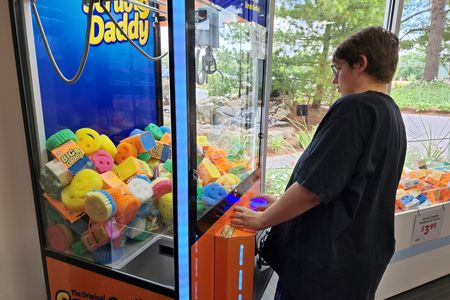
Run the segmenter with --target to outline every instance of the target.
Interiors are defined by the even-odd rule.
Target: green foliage
[[[405,85],[394,84],[391,93],[392,97],[400,108],[403,109],[407,108],[417,111],[435,110],[445,112],[450,112],[450,84],[440,81],[433,81],[429,82],[425,81],[415,81]]]
[[[405,162],[405,165],[411,168],[414,168],[416,162],[420,160],[424,160],[428,163],[432,163],[444,161],[449,146],[450,132],[444,132],[450,121],[450,119],[445,123],[440,132],[434,132],[430,124],[426,124],[421,117],[420,120],[420,124],[413,123],[415,129],[411,130]]]
[[[284,0],[277,3],[272,74],[272,90],[289,96],[291,102],[305,103],[317,106],[322,103],[331,104],[339,95],[332,83],[333,77],[330,67],[330,62],[332,54],[337,45],[351,34],[365,27],[373,25],[382,26],[385,7],[385,0],[307,0],[303,1],[293,0]]]
[[[311,142],[314,136],[317,126],[315,126],[309,127],[304,120],[304,122],[295,121],[295,120],[288,118],[287,118],[290,123],[297,129],[296,136],[297,141],[299,148],[300,146],[303,150],[307,148],[307,147]]]
[[[248,149],[250,148],[249,141],[249,135],[244,135],[238,132],[231,134],[226,134],[220,135],[219,139],[215,142],[223,148],[225,149],[229,149],[234,145],[239,145],[243,147],[244,149]]]
[[[225,23],[220,31],[221,47],[217,49],[212,49],[216,62],[218,71],[208,76],[208,81],[204,86],[208,91],[208,96],[220,96],[230,94],[237,95],[248,94],[248,89],[250,88],[252,79],[252,60],[249,55],[250,33],[250,23]]]
[[[293,147],[282,135],[276,134],[278,135],[270,135],[268,138],[268,148],[276,153],[279,153],[283,151],[285,152],[292,153],[299,151]]]
[[[246,76],[240,76],[240,73],[245,72],[241,69],[248,69],[248,64],[244,62],[244,66],[239,67],[239,61],[235,58],[239,55],[234,51],[223,49],[215,49],[214,53],[217,63],[217,67],[220,72],[215,72],[214,74],[208,75],[208,81],[205,85],[208,91],[208,96],[221,96],[229,94],[233,94],[235,95],[239,94],[239,89],[245,86],[244,80],[246,79]]]
[[[419,80],[423,79],[423,73],[425,62],[425,56],[423,52],[411,52],[400,57],[397,71],[396,78],[402,80]]]
[[[291,168],[281,168],[277,169],[266,169],[265,193],[280,196],[283,194],[287,184],[289,180],[293,169]]]
[[[413,0],[405,1],[403,10],[399,36],[401,50],[414,50],[415,53],[421,53],[424,58],[428,45],[428,41],[430,30],[432,5],[438,3],[435,1]],[[448,18],[448,3],[446,7],[447,12],[442,39],[442,49],[440,53],[440,64],[449,72],[450,70],[450,53],[449,49],[450,45],[450,18]],[[421,79],[421,77],[416,77],[417,79]]]
[[[405,158],[404,166],[410,169],[412,169],[416,168],[416,162],[422,159],[421,151],[420,150],[417,146],[410,144],[408,144],[408,145]]]
[[[279,135],[272,135],[274,136],[270,136],[268,140],[268,145],[270,149],[277,153],[279,152],[286,147],[287,144],[286,143],[283,136]]]
[[[306,149],[313,139],[315,128],[314,126],[313,130],[302,130],[299,132],[298,132],[296,136],[298,144],[302,149]]]

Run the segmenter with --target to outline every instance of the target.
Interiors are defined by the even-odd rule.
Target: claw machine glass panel
[[[265,18],[246,7],[247,1],[217,1],[210,3],[197,0],[195,14],[195,46],[197,130],[197,160],[200,186],[199,193],[203,193],[197,211],[199,219],[219,201],[220,195],[230,192],[259,167],[259,158],[263,92],[263,70],[266,53],[265,43],[266,35]],[[225,190],[212,192],[211,196],[210,187],[212,182],[219,183]],[[263,14],[265,7],[262,1],[257,9]]]
[[[170,119],[163,120],[161,60],[167,53],[161,53],[159,23],[166,18],[168,8],[164,1],[68,1],[41,0],[37,1],[11,1],[18,33],[18,47],[26,96],[24,104],[29,132],[29,146],[35,182],[36,203],[49,299],[124,299],[130,296],[143,299],[170,299],[176,296],[173,202],[172,159],[172,145]]]
[[[268,44],[269,1],[251,1],[235,0],[194,1],[195,44],[191,56],[194,60],[195,75],[193,79],[195,88],[196,131],[194,152],[197,157],[191,157],[194,161],[197,197],[195,232],[195,242],[191,248],[191,263],[192,299],[253,299],[254,268],[256,232],[235,229],[229,224],[229,219],[235,205],[254,206],[251,198],[260,192],[261,167],[265,133],[264,119],[267,94],[267,74],[269,51]]]

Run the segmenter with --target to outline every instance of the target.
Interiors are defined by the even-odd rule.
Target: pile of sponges
[[[249,160],[246,156],[244,146],[240,144],[235,144],[227,151],[208,142],[207,136],[197,136],[197,170],[199,174],[197,192],[197,210],[198,214],[202,214],[206,210],[217,204],[221,200],[240,183],[241,179],[247,176],[250,169]]]
[[[127,241],[143,241],[155,233],[169,230],[173,221],[171,147],[170,128],[150,123],[144,130],[135,129],[116,146],[109,137],[91,128],[80,128],[75,133],[69,129],[60,130],[49,137],[46,142],[46,147],[52,158],[42,169],[40,175],[40,184],[44,192],[47,221],[46,235],[48,247],[61,251],[70,251],[78,255],[90,255],[97,263],[110,263],[120,258]]]

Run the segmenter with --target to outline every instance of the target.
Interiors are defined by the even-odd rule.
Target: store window
[[[266,177],[266,192],[279,195],[283,192],[295,163],[302,152],[310,142],[317,126],[333,102],[340,97],[332,82],[333,78],[330,62],[334,50],[340,42],[353,33],[367,26],[383,26],[386,0],[364,1],[358,0],[333,1],[313,0],[309,1],[295,0],[282,0],[276,2],[272,73],[272,90],[269,104],[268,151]]]
[[[412,168],[415,160],[424,159],[431,161],[441,161],[446,159],[450,134],[450,76],[449,27],[448,6],[445,1],[425,1],[411,0],[405,2],[402,15],[399,36],[401,43],[400,59],[397,74],[393,83],[391,94],[402,110],[408,131],[409,146],[407,166]]]
[[[199,174],[197,197],[202,200],[197,207],[197,214],[199,220],[209,212],[226,195],[257,170],[259,163],[259,150],[260,140],[257,135],[260,131],[263,95],[264,63],[266,56],[266,22],[263,12],[248,15],[240,13],[238,8],[245,2],[229,1],[227,5],[210,5],[202,1],[196,1],[195,23],[195,62],[197,138],[197,170]],[[216,190],[218,183],[223,184],[223,188]],[[215,189],[217,196],[211,195]]]
[[[400,23],[399,37],[400,41],[400,57],[397,73],[392,85],[391,95],[401,109],[407,132],[408,146],[402,182],[408,182],[416,186],[400,186],[397,195],[398,210],[406,210],[448,201],[450,196],[448,192],[447,177],[450,171],[449,160],[450,125],[450,47],[449,6],[448,1],[444,0],[433,1],[411,0],[404,2]],[[424,194],[428,199],[417,197],[420,201],[404,203],[410,197],[400,201],[403,194],[414,195]],[[423,189],[432,190],[428,193]]]

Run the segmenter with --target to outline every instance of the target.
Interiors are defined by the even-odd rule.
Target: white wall
[[[46,299],[46,293],[40,251],[32,190],[20,101],[9,13],[8,1],[0,1],[0,242],[0,299],[17,300],[31,299],[36,300]]]

